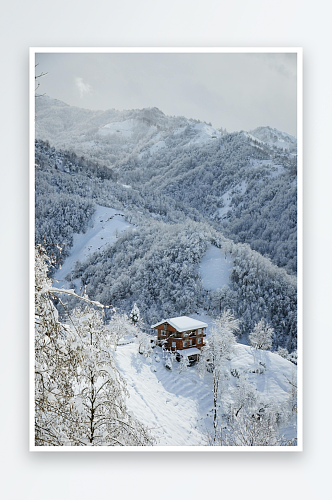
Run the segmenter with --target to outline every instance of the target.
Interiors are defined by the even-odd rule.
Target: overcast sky
[[[243,130],[251,130],[259,126],[271,126],[296,136],[297,112],[296,100],[297,90],[296,67],[296,54],[284,53],[185,54],[155,53],[140,54],[88,53],[36,53],[37,73],[43,72],[48,73],[41,81],[40,92],[61,100],[70,105],[91,109],[140,109],[146,107],[157,107],[168,115],[180,115],[209,122],[214,126],[226,128],[228,132]]]

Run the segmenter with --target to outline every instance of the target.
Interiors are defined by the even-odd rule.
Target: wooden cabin
[[[160,346],[164,345],[167,350],[176,352],[180,355],[186,355],[191,362],[197,360],[200,353],[200,349],[205,345],[204,340],[206,333],[207,324],[201,321],[184,316],[179,317],[164,319],[160,322],[150,327],[157,330],[156,343]]]

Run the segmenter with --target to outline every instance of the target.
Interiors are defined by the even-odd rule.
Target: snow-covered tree
[[[136,337],[137,335],[136,341],[138,345],[138,352],[146,357],[150,355],[152,351],[151,336],[142,331],[142,330],[138,329],[136,332]]]
[[[134,335],[136,336],[137,332],[133,325],[128,318],[127,314],[122,314],[118,312],[115,312],[112,317],[108,325],[108,330],[111,337],[115,352],[116,351],[119,340]]]
[[[164,366],[169,370],[172,370],[173,366],[174,361],[175,363],[176,356],[175,352],[171,352],[169,350],[166,354]]]
[[[200,359],[198,365],[200,374],[205,374],[207,370],[212,373],[213,381],[213,420],[214,438],[216,438],[218,429],[218,410],[220,394],[222,389],[222,382],[225,372],[225,362],[234,350],[236,345],[236,339],[234,334],[239,328],[239,323],[230,310],[225,310],[214,322],[211,334],[209,338],[208,345],[202,348]]]
[[[70,401],[73,396],[73,384],[75,376],[75,371],[79,363],[79,358],[75,349],[71,349],[71,344],[76,338],[75,333],[59,321],[58,314],[52,300],[55,295],[51,292],[52,282],[48,277],[49,267],[55,263],[46,254],[45,249],[41,246],[36,246],[35,251],[35,332],[34,344],[35,360],[35,370],[34,374],[35,386],[35,445],[40,446],[60,446],[69,443],[65,416],[69,414]]]
[[[272,339],[274,331],[264,319],[261,319],[255,326],[253,330],[249,335],[249,339],[251,344],[255,349],[259,349],[266,350],[272,348]]]
[[[82,357],[81,362],[77,369],[76,383],[74,385],[74,395],[71,400],[72,404],[79,416],[76,428],[77,440],[79,444],[118,446],[138,446],[151,445],[153,441],[147,429],[128,413],[124,399],[129,396],[125,381],[120,374],[114,361],[111,349],[111,340],[108,329],[103,323],[101,313],[87,306],[84,311],[75,311],[71,317],[82,343],[80,348]]]
[[[278,425],[278,413],[274,408],[267,405],[259,405],[254,408],[243,408],[237,415],[233,415],[227,423],[225,427],[219,435],[221,439],[219,444],[225,446],[279,446],[283,444],[279,434]]]
[[[215,442],[209,435],[209,441],[211,445],[230,446],[273,446],[282,445],[283,442],[279,434],[279,422],[282,417],[280,410],[275,407],[273,403],[263,403],[256,388],[250,384],[246,378],[242,375],[238,380],[236,389],[232,392],[232,401],[224,411],[222,423],[217,429]]]
[[[188,357],[185,355],[181,355],[181,357],[179,365],[179,373],[185,372],[187,371],[190,364]]]
[[[134,303],[134,305],[132,309],[130,314],[130,318],[134,324],[135,326],[140,320],[140,312],[138,307],[136,303]]]
[[[288,392],[289,394],[287,403],[288,405],[288,409],[290,413],[290,417],[297,413],[297,378],[295,368],[292,372],[291,379],[289,379],[285,377],[289,385],[289,389]]]
[[[287,359],[296,365],[297,365],[297,361],[298,357],[297,350],[293,351],[293,352],[289,354]]]
[[[293,445],[297,439],[289,441],[280,434],[280,428],[285,425],[293,425],[294,417],[294,410],[290,409],[290,405],[292,398],[291,392],[287,402],[283,405],[275,405],[274,401],[267,402],[262,400],[256,388],[248,382],[245,376],[241,375],[237,381],[236,388],[231,394],[231,401],[224,410],[221,424],[218,427],[214,433],[208,433],[207,438],[208,444],[212,446],[282,446]]]
[[[258,395],[257,391],[254,386],[252,386],[244,375],[240,375],[238,380],[236,384],[236,388],[232,395],[232,403],[228,409],[228,413],[237,417],[241,410],[244,409],[252,408],[257,405],[258,399]]]
[[[113,339],[103,322],[101,312],[95,310],[90,305],[102,305],[89,300],[86,296],[79,299],[90,304],[85,310],[76,310],[66,324],[60,320],[52,299],[64,293],[78,297],[73,291],[54,288],[48,276],[49,265],[53,263],[47,256],[43,247],[37,246],[35,253],[35,445],[40,446],[74,446],[93,445],[124,446],[129,445],[138,446],[153,445],[153,440],[148,430],[128,413],[124,400],[128,395],[125,382],[118,371],[110,349]]]
[[[279,346],[277,352],[277,354],[285,359],[287,359],[289,355],[288,350],[285,348],[283,348]]]

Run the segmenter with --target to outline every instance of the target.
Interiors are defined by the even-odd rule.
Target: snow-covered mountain
[[[100,302],[114,305],[126,311],[133,300],[137,302],[146,321],[151,324],[162,317],[192,313],[204,309],[214,315],[221,311],[221,304],[237,311],[242,319],[241,331],[244,335],[262,316],[272,323],[276,333],[275,345],[285,346],[292,351],[296,346],[296,277],[287,275],[280,264],[296,270],[296,188],[286,167],[278,176],[271,176],[272,161],[257,160],[262,151],[247,143],[239,134],[223,138],[223,150],[212,142],[210,146],[196,147],[194,159],[190,150],[176,146],[172,153],[173,159],[162,149],[154,155],[122,166],[122,172],[127,167],[126,180],[115,177],[109,169],[96,167],[71,153],[59,152],[43,143],[36,142],[36,243],[45,239],[51,243],[64,242],[65,246],[58,259],[70,258],[62,264],[69,275],[70,288],[87,286],[89,295]],[[118,214],[109,231],[104,216],[99,217],[100,209]],[[246,238],[255,250],[271,254],[277,266],[242,242]],[[257,301],[251,287],[267,291],[261,301]],[[226,220],[215,210],[224,203]],[[127,222],[133,226],[133,230],[120,233]],[[239,170],[239,158],[244,158],[243,165]],[[81,242],[84,246],[76,247],[76,242]],[[65,278],[63,270],[59,278]]]
[[[225,310],[232,310],[239,323],[237,352],[227,360],[222,383],[224,389],[220,414],[223,418],[248,381],[245,397],[259,394],[256,412],[273,410],[280,417],[279,430],[289,440],[296,438],[296,410],[289,392],[295,377],[297,343],[297,305],[296,270],[297,230],[296,139],[265,126],[249,133],[243,132],[228,134],[205,123],[183,117],[169,117],[157,108],[125,111],[92,111],[73,107],[49,98],[37,99],[35,159],[36,167],[36,244],[46,242],[62,265],[53,271],[53,279],[59,289],[63,286],[81,293],[83,288],[91,299],[128,315],[135,302],[139,309],[144,331],[150,333],[150,325],[165,317],[188,315],[209,324],[207,342],[213,320]],[[165,368],[165,355],[158,346],[146,357],[137,352],[137,345],[125,341],[114,354],[118,368],[127,382],[130,395],[128,407],[135,417],[157,430],[159,445],[204,445],[211,425],[211,379],[209,371],[202,381],[194,365],[184,372],[176,361],[172,370]],[[273,328],[273,352],[257,352],[247,345],[249,334],[262,319]],[[65,305],[66,312],[77,305],[77,298],[70,297]],[[65,313],[58,304],[60,316]]]
[[[205,123],[183,117],[173,117],[167,116],[157,108],[147,108],[139,110],[132,110],[118,111],[113,109],[105,111],[88,110],[75,107],[49,97],[44,96],[36,101],[36,138],[43,140],[48,140],[54,147],[73,150],[78,154],[82,154],[101,164],[108,166],[113,163],[115,159],[125,158],[129,154],[139,154],[140,158],[147,154],[154,154],[161,147],[169,147],[167,139],[171,138],[173,144],[201,146],[212,140],[220,138],[222,132]]]
[[[285,132],[280,131],[274,128],[268,126],[263,127],[259,127],[249,132],[248,135],[267,145],[271,146],[292,151],[296,150],[297,145],[297,141],[295,137]]]
[[[287,138],[289,134],[283,134],[266,127],[252,131],[268,142],[243,132],[229,134],[215,129],[209,124],[182,117],[168,117],[157,108],[126,111],[111,110],[104,112],[85,110],[48,98],[37,100],[37,135],[46,135],[52,144],[58,145],[65,139],[70,150],[61,152],[44,143],[36,142],[36,162],[40,166],[36,180],[36,239],[41,242],[45,236],[55,242],[66,242],[61,258],[68,257],[79,233],[86,231],[96,205],[113,209],[139,230],[140,239],[132,231],[125,238],[113,239],[110,251],[106,247],[107,235],[100,234],[99,254],[93,254],[92,247],[76,258],[82,262],[73,279],[81,279],[96,299],[109,302],[126,309],[132,299],[139,300],[148,321],[169,310],[176,316],[176,307],[183,313],[192,313],[204,307],[217,311],[221,295],[223,302],[243,316],[243,334],[262,315],[274,325],[279,337],[275,345],[287,345],[293,349],[296,344],[296,323],[293,309],[284,320],[288,305],[281,315],[273,314],[275,289],[267,295],[262,304],[248,302],[250,283],[244,276],[250,263],[257,260],[252,250],[260,253],[259,264],[267,275],[259,286],[268,287],[271,280],[280,286],[284,280],[288,287],[287,296],[294,308],[295,287],[292,276],[282,277],[283,269],[289,274],[296,274],[297,229],[296,224],[297,197],[296,192],[296,155],[268,144],[271,137]],[[232,280],[212,285],[206,284],[215,278],[204,271],[200,283],[195,265],[204,262],[204,253],[212,243],[212,251],[224,251],[229,263]],[[139,277],[140,273],[156,274],[151,262],[157,266],[158,259],[166,260],[147,289]],[[135,260],[122,259],[128,248],[135,247]],[[194,246],[190,238],[190,230],[197,234]],[[250,278],[257,284],[262,280],[251,273]],[[229,293],[220,292],[227,282]],[[251,249],[238,250],[246,242]],[[264,258],[270,258],[276,269],[271,266]],[[224,249],[222,242],[226,237],[229,241]],[[217,258],[216,269],[222,265]],[[176,259],[176,266],[171,264],[172,258]],[[118,266],[110,265],[114,258]],[[240,285],[243,280],[243,292]]]

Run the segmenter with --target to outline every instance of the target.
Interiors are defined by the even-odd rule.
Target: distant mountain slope
[[[126,198],[144,199],[144,207],[153,213],[170,220],[172,211],[177,211],[198,220],[204,219],[236,242],[247,243],[255,250],[271,258],[274,263],[285,268],[288,273],[297,274],[297,232],[296,139],[287,134],[268,127],[259,127],[250,133],[244,132],[228,134],[205,123],[182,117],[168,117],[157,108],[123,111],[91,111],[73,107],[49,98],[39,98],[36,107],[37,118],[36,135],[49,140],[52,146],[72,149],[79,155],[110,169],[120,184],[127,187]],[[280,143],[287,147],[279,148]]]
[[[47,141],[57,148],[72,150],[103,165],[110,166],[121,160],[128,161],[131,154],[143,156],[152,153],[159,148],[154,146],[161,142],[168,136],[173,137],[172,143],[204,145],[207,141],[220,137],[221,133],[210,125],[191,119],[167,116],[157,108],[147,108],[140,110],[128,110],[120,111],[113,109],[105,111],[94,111],[71,106],[47,96],[42,96],[36,100],[36,139]]]
[[[151,324],[161,317],[197,312],[201,307],[214,317],[224,306],[233,309],[241,320],[241,331],[244,335],[264,316],[276,330],[275,346],[282,345],[293,351],[296,346],[296,278],[289,275],[246,245],[233,243],[223,235],[232,219],[224,227],[218,219],[207,217],[209,206],[198,205],[195,198],[196,186],[183,184],[183,202],[176,201],[174,194],[181,184],[173,165],[174,187],[170,192],[171,183],[161,184],[162,190],[158,191],[157,184],[141,186],[139,181],[132,187],[114,180],[112,172],[85,161],[72,154],[57,151],[46,144],[36,141],[36,243],[42,243],[45,239],[50,248],[61,260],[71,253],[70,249],[77,239],[74,235],[86,231],[91,220],[96,204],[122,211],[134,228],[120,236],[108,247],[104,245],[100,234],[100,249],[75,267],[69,279],[80,279],[83,286],[87,285],[89,295],[103,303],[116,305],[122,310],[128,311],[133,301],[137,302],[144,318]],[[281,184],[273,184],[279,177],[272,177],[272,185],[263,178],[270,179],[271,164],[258,166],[251,179],[253,196],[246,199],[246,190],[240,188],[238,182],[243,177],[235,175],[238,162],[232,163],[228,158],[227,148],[224,144],[225,168],[221,170],[220,182],[237,184],[229,192],[232,197],[231,212],[235,214],[241,205],[251,206],[258,214],[254,221],[265,220],[260,217],[261,207],[269,206],[287,183],[287,174]],[[231,258],[230,277],[211,287],[203,282],[199,266],[207,248],[212,244]],[[199,148],[200,154],[208,160],[207,177],[202,176],[201,185],[206,195],[214,189],[211,174],[217,176],[218,166],[214,166],[212,150],[219,151],[214,144],[211,151],[205,147]],[[233,144],[229,151],[241,153],[244,142],[239,135],[227,136]],[[181,160],[176,169],[189,169],[186,175],[195,170]],[[275,235],[272,217],[267,238]],[[58,243],[65,243],[61,256],[57,248]],[[292,250],[285,239],[284,244],[291,258]],[[277,221],[281,217],[271,209],[273,202],[269,208]],[[250,234],[250,226],[238,235]],[[185,198],[191,187],[193,198]],[[244,159],[243,172],[249,170]]]
[[[218,136],[199,146],[192,141],[180,145],[170,136],[165,139],[166,146],[144,157],[121,162],[114,167],[125,184],[140,188],[142,194],[153,193],[157,200],[167,193],[167,198],[174,200],[179,209],[190,206],[196,210],[211,224],[236,241],[250,244],[252,248],[269,257],[278,265],[286,268],[288,272],[296,274],[297,264],[297,207],[296,158],[286,152],[271,150],[268,146],[256,147],[242,132]]]
[[[283,149],[291,151],[296,151],[297,141],[295,137],[291,135],[273,128],[268,126],[264,127],[259,127],[249,132],[250,135],[268,145]]]

